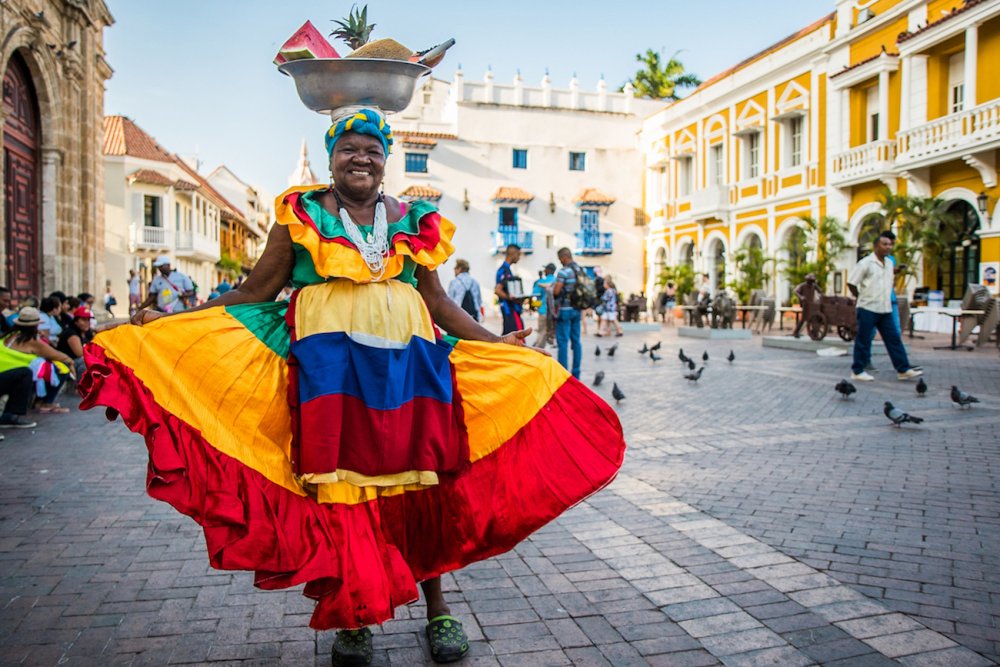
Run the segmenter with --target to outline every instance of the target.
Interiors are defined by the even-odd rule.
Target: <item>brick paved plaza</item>
[[[465,665],[988,665],[1000,660],[1000,361],[995,347],[975,352],[929,350],[939,339],[918,342],[912,357],[925,368],[930,395],[917,400],[911,383],[897,382],[884,355],[875,358],[879,379],[845,402],[831,388],[849,372],[847,359],[762,348],[759,338],[733,344],[682,339],[665,332],[627,332],[614,359],[594,358],[595,337],[585,338],[585,382],[600,368],[608,377],[598,391],[609,400],[612,380],[628,395],[618,408],[631,449],[616,482],[507,554],[445,577],[446,595],[474,641]],[[40,417],[37,430],[11,432],[0,446],[0,663],[40,665],[275,664],[328,665],[332,633],[315,633],[307,627],[311,603],[295,592],[257,592],[250,574],[210,570],[199,527],[144,493],[146,454],[141,439],[94,412]],[[376,632],[376,665],[429,665],[420,604],[415,604]],[[706,348],[712,357],[700,384],[684,381],[676,357],[678,346],[699,357]],[[927,419],[920,427],[891,428],[881,413],[884,400]],[[984,401],[969,411],[953,409],[946,393],[953,382]],[[663,338],[663,360],[655,364],[634,350]],[[723,358],[732,347],[738,357],[731,367]]]

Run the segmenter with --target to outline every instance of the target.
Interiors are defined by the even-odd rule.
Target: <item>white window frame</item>
[[[785,143],[786,149],[785,153],[786,157],[785,164],[786,168],[796,168],[801,166],[805,162],[804,140],[806,136],[806,119],[804,115],[797,115],[789,118],[785,124],[786,134],[786,139]],[[798,126],[798,132],[796,132],[796,126]]]
[[[758,178],[761,172],[760,167],[760,156],[762,144],[762,134],[761,130],[757,129],[753,131],[749,131],[742,135],[743,153],[743,179],[746,180]]]
[[[721,141],[709,146],[709,185],[724,186],[726,178],[725,159],[725,143]]]
[[[964,78],[965,54],[963,50],[950,56],[948,64],[948,106],[949,114],[955,114],[964,111],[965,107],[965,95]]]
[[[694,183],[694,161],[693,156],[685,156],[677,158],[678,176],[678,197],[687,197],[691,195]]]
[[[865,111],[866,119],[866,143],[871,143],[883,139],[879,135],[880,109],[879,104],[879,89],[877,85],[867,89],[866,94],[866,107]]]

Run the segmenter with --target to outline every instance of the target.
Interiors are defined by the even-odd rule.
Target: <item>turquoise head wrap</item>
[[[380,140],[386,157],[389,155],[393,141],[393,137],[391,128],[380,113],[370,108],[356,107],[344,111],[348,111],[336,119],[327,132],[325,138],[325,145],[329,155],[331,155],[335,144],[345,132],[353,132],[370,135]]]

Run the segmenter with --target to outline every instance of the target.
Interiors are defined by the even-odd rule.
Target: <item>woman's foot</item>
[[[37,412],[41,414],[53,414],[58,413],[60,414],[69,413],[70,409],[61,406],[57,404],[42,404],[37,407]]]
[[[469,641],[460,621],[449,615],[442,615],[431,618],[425,629],[430,647],[432,659],[438,663],[448,663],[460,660],[465,656],[469,649]]]
[[[372,632],[366,627],[356,630],[340,630],[336,632],[332,650],[332,667],[364,667],[370,664],[373,656]]]

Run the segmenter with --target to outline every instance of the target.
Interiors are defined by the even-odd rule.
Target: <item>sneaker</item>
[[[906,371],[897,374],[897,379],[902,381],[914,378],[923,375],[922,370],[918,370],[914,368],[911,368]]]
[[[874,381],[874,377],[868,373],[864,371],[860,373],[852,373],[851,379],[856,381],[867,382]]]
[[[15,415],[6,415],[0,416],[0,428],[20,428],[24,429],[37,427],[37,423],[29,420],[24,417]]]
[[[873,373],[877,373],[878,369],[875,367],[870,363],[863,369],[867,372]]]

